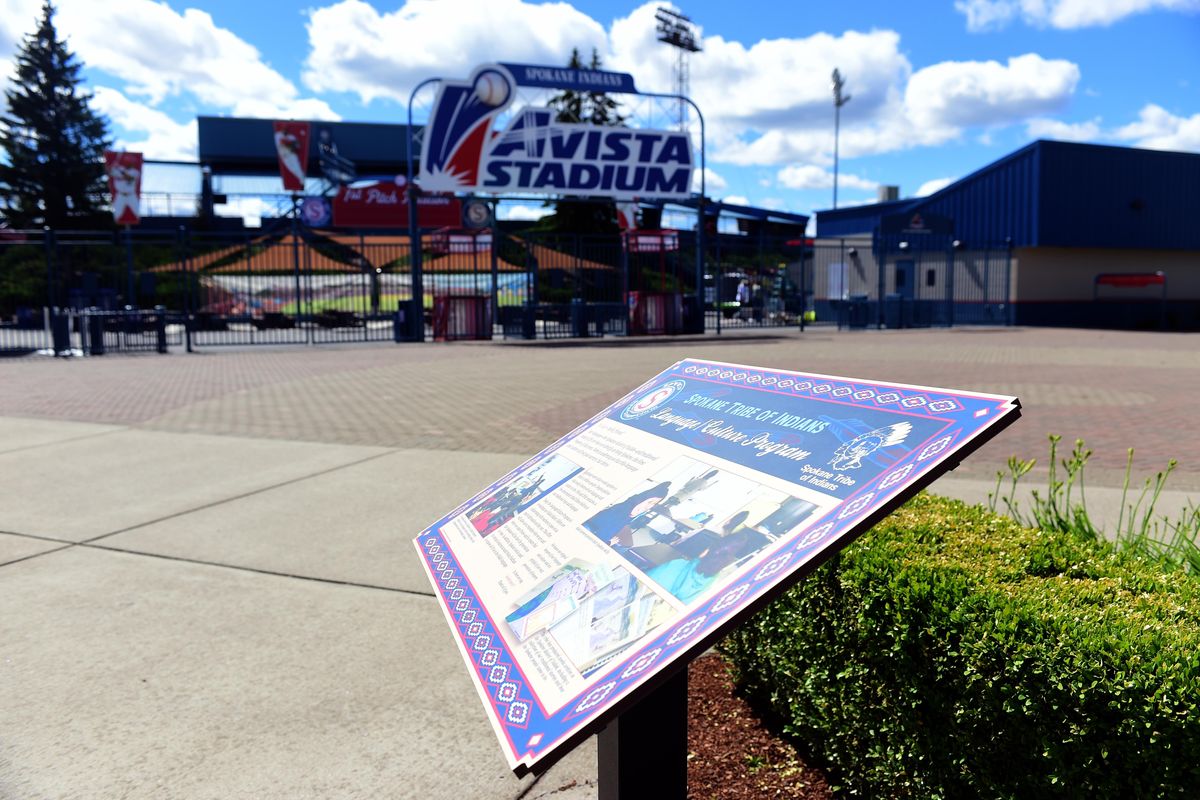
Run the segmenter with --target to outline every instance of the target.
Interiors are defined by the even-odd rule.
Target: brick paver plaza
[[[1087,478],[1100,494],[1120,485],[1127,447],[1136,446],[1139,477],[1179,458],[1170,503],[1200,497],[1200,440],[1192,407],[1200,389],[1200,360],[1194,335],[1022,329],[835,333],[817,329],[746,337],[556,345],[483,343],[272,348],[63,360],[36,358],[0,360],[0,798],[228,798],[233,797],[594,798],[595,749],[587,743],[540,779],[516,780],[508,771],[409,542],[419,530],[483,485],[677,359],[694,357],[865,378],[1016,394],[1024,404],[1024,417],[933,488],[977,500],[1010,455],[1045,458],[1047,432],[1083,438],[1096,450]]]
[[[431,448],[529,454],[680,358],[694,357],[828,374],[1015,394],[1023,400],[1023,420],[959,468],[962,474],[990,478],[1012,453],[1044,460],[1047,433],[1060,433],[1066,443],[1082,436],[1096,452],[1089,473],[1109,484],[1123,471],[1127,447],[1134,446],[1138,474],[1148,474],[1175,457],[1181,464],[1170,484],[1177,488],[1200,488],[1200,462],[1188,450],[1200,442],[1192,412],[1200,386],[1200,350],[1193,335],[1042,329],[972,329],[845,333],[819,329],[766,337],[588,344],[571,346],[471,344],[289,347],[206,351],[195,355],[108,357],[66,364],[49,359],[0,364],[0,415],[119,424],[149,429],[402,448]]]

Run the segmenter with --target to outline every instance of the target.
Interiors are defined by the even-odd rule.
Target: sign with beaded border
[[[486,488],[422,532],[413,541],[511,769],[518,775],[543,770],[679,669],[744,618],[789,587],[1020,416],[1020,402],[1014,397],[686,359],[674,364]],[[500,521],[493,509],[520,484],[522,514],[539,514],[546,496],[587,471],[574,468],[578,443],[607,431],[630,432],[648,459],[660,443],[666,459],[681,452],[712,469],[683,487],[737,469],[731,483],[759,475],[773,497],[791,487],[786,509],[804,508],[806,517],[786,514],[783,505],[752,528],[692,532],[708,523],[703,512],[675,521],[664,505],[655,506],[667,525],[677,525],[689,535],[708,534],[716,541],[737,541],[743,552],[759,547],[711,577],[699,571],[703,557],[647,566],[644,553],[668,550],[649,522],[638,534],[653,537],[641,548],[621,538],[630,536],[628,525],[610,539],[595,521],[621,507],[619,502],[585,509],[569,524],[578,534],[596,533],[597,547],[628,557],[627,569],[642,577],[625,583],[650,588],[672,601],[676,614],[583,669],[566,694],[549,699],[536,685],[546,677],[531,673],[512,620],[529,608],[493,607],[495,575],[477,568],[461,531],[490,537]],[[634,491],[663,474],[661,465],[647,463],[645,480],[619,494],[639,521],[656,516]],[[536,600],[570,593],[586,572],[559,570]],[[549,463],[557,470],[550,483],[528,478]],[[751,536],[766,545],[745,547]],[[654,594],[637,595],[643,606]],[[690,564],[694,574],[680,578]]]

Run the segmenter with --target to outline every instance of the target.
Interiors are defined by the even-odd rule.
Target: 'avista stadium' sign
[[[527,107],[510,115],[503,130],[493,130],[495,119],[511,106],[518,83],[509,68],[498,64],[478,67],[467,81],[443,81],[426,127],[417,182],[423,190],[445,192],[532,193],[605,196],[616,198],[688,198],[693,168],[692,148],[689,136],[682,132],[554,122],[555,111],[542,107]]]

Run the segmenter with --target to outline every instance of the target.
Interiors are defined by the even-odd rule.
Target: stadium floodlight
[[[699,52],[702,48],[698,40],[694,25],[689,18],[668,8],[659,7],[655,14],[657,39],[677,49],[677,60],[675,69],[676,94],[686,98],[689,94],[689,73],[687,57],[690,53]],[[684,100],[679,101],[679,123],[682,128],[685,124],[686,108]]]
[[[838,185],[839,151],[840,119],[840,108],[851,100],[851,95],[843,94],[844,80],[836,67],[832,73],[832,80],[831,84],[834,98],[835,114],[835,143],[834,166],[833,195],[833,208],[837,209]]]

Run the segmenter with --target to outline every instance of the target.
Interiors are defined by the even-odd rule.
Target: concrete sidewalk
[[[818,331],[778,339],[664,342],[619,347],[442,345],[300,348],[166,356],[0,362],[0,798],[594,798],[595,748],[589,742],[539,780],[511,776],[410,543],[416,532],[530,454],[678,358],[686,356],[1017,394],[1025,405],[1024,418],[933,487],[939,492],[982,503],[1009,454],[1044,458],[1046,433],[1085,437],[1098,452],[1088,470],[1089,509],[1113,520],[1127,445],[1138,446],[1138,477],[1162,467],[1168,457],[1189,458],[1197,443],[1191,411],[1200,383],[1194,336],[1015,330],[844,334]],[[1160,508],[1169,512],[1200,496],[1200,465],[1184,462]]]
[[[508,770],[408,539],[445,511],[447,500],[471,493],[521,460],[521,455],[406,450],[131,430],[122,427],[0,418],[0,678],[0,798],[383,798],[574,798],[595,796],[595,747],[585,745],[540,779],[517,780]]]

